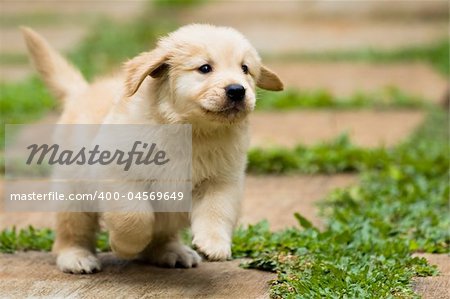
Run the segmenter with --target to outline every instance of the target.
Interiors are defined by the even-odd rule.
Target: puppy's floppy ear
[[[272,71],[263,65],[261,68],[260,75],[257,82],[257,86],[263,89],[268,90],[275,91],[279,91],[283,90],[284,87],[282,82],[278,76]]]
[[[136,57],[125,63],[126,81],[125,80],[126,94],[127,96],[131,96],[135,94],[146,77],[150,75],[151,77],[156,78],[161,76],[168,65],[166,63],[168,56],[167,52],[159,48],[157,48],[149,52],[142,53]]]

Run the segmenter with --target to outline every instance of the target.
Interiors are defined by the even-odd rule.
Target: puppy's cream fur
[[[255,87],[271,90],[282,90],[282,83],[274,73],[262,65],[257,52],[241,34],[230,28],[205,25],[190,25],[181,28],[160,40],[154,50],[145,52],[125,63],[123,70],[120,74],[88,84],[78,71],[49,46],[37,33],[27,28],[22,29],[33,62],[49,88],[65,104],[59,123],[66,124],[179,124],[187,123],[192,124],[192,156],[193,204],[192,213],[154,213],[150,211],[141,213],[59,213],[57,220],[57,234],[54,250],[58,255],[57,264],[62,271],[74,273],[91,273],[100,269],[100,264],[95,255],[95,236],[98,226],[99,215],[103,218],[110,233],[111,248],[119,256],[125,258],[141,257],[157,265],[191,267],[199,264],[200,258],[196,252],[180,243],[178,236],[180,229],[190,226],[193,234],[193,245],[210,260],[225,260],[230,258],[231,235],[239,214],[240,201],[242,196],[248,139],[247,115],[255,108]],[[242,106],[233,107],[225,95],[225,87],[231,84],[241,84],[247,90]],[[205,64],[212,65],[212,73],[201,74],[197,69]],[[248,65],[249,73],[243,73],[242,64]]]

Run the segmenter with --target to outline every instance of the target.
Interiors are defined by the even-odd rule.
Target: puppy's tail
[[[26,27],[20,27],[27,46],[32,61],[36,69],[39,73],[47,86],[56,98],[63,100],[71,95],[81,92],[87,88],[88,84],[79,71],[48,44],[46,40],[37,33],[31,29]]]

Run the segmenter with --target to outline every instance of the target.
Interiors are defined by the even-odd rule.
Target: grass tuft
[[[247,168],[248,172],[258,174],[268,174],[305,173],[309,174],[318,173],[332,174],[346,172],[357,172],[373,170],[389,170],[394,173],[402,170],[395,167],[406,165],[424,173],[442,173],[448,168],[449,152],[446,148],[445,142],[448,138],[448,126],[441,112],[434,112],[432,118],[436,118],[436,122],[440,121],[440,124],[424,126],[404,145],[393,148],[376,148],[370,149],[358,147],[352,144],[347,135],[342,135],[332,141],[312,146],[299,145],[292,149],[278,147],[270,148],[254,148],[249,151]],[[438,140],[430,141],[428,136],[434,136],[439,135]]]
[[[19,251],[50,251],[52,247],[55,237],[54,231],[48,228],[37,229],[30,225],[29,227],[18,230],[14,226],[10,229],[6,229],[0,232],[0,253],[13,253]],[[110,250],[108,238],[108,234],[105,232],[100,232],[97,236],[97,243],[96,247],[98,252],[104,252]]]
[[[377,168],[364,168],[360,185],[332,192],[321,205],[327,220],[326,230],[320,231],[311,225],[309,221],[299,214],[295,214],[300,226],[271,233],[267,221],[236,230],[233,240],[233,256],[253,259],[244,267],[276,272],[278,277],[271,285],[271,298],[413,298],[418,296],[412,291],[411,277],[437,275],[437,269],[427,263],[425,259],[411,257],[412,252],[450,253],[450,221],[448,217],[449,173],[448,115],[441,112],[434,112],[427,122],[409,141],[395,149],[386,161],[381,161]]]
[[[25,123],[36,120],[46,112],[57,107],[56,103],[50,95],[41,81],[35,78],[31,78],[19,83],[0,83],[0,101],[1,121],[2,123],[0,127],[0,148],[3,148],[4,144],[5,129],[4,124],[14,124]]]
[[[47,251],[51,250],[54,238],[54,232],[49,229],[36,229],[32,226],[27,227],[29,228],[17,230],[15,226],[14,228],[1,231],[0,236],[0,252],[7,253],[13,253],[17,251],[26,251],[30,250]]]
[[[394,87],[389,87],[375,93],[366,93],[360,92],[347,97],[336,97],[329,92],[324,90],[312,90],[302,91],[291,89],[277,93],[258,90],[258,98],[256,108],[258,110],[289,110],[302,108],[311,109],[309,108],[346,109],[356,109],[367,108],[372,109],[421,108],[430,107],[430,103],[419,97],[408,95]]]
[[[449,55],[450,51],[448,38],[425,45],[414,46],[391,50],[384,50],[370,49],[346,51],[331,51],[308,53],[289,54],[279,58],[287,60],[327,61],[361,61],[389,63],[396,62],[413,62],[415,61],[428,63],[433,66],[436,70],[445,75],[450,75],[450,59]]]

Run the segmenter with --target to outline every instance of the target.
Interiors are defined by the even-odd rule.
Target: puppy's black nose
[[[229,100],[234,101],[241,101],[244,99],[245,95],[245,89],[242,85],[238,84],[232,84],[225,87],[226,94]]]

